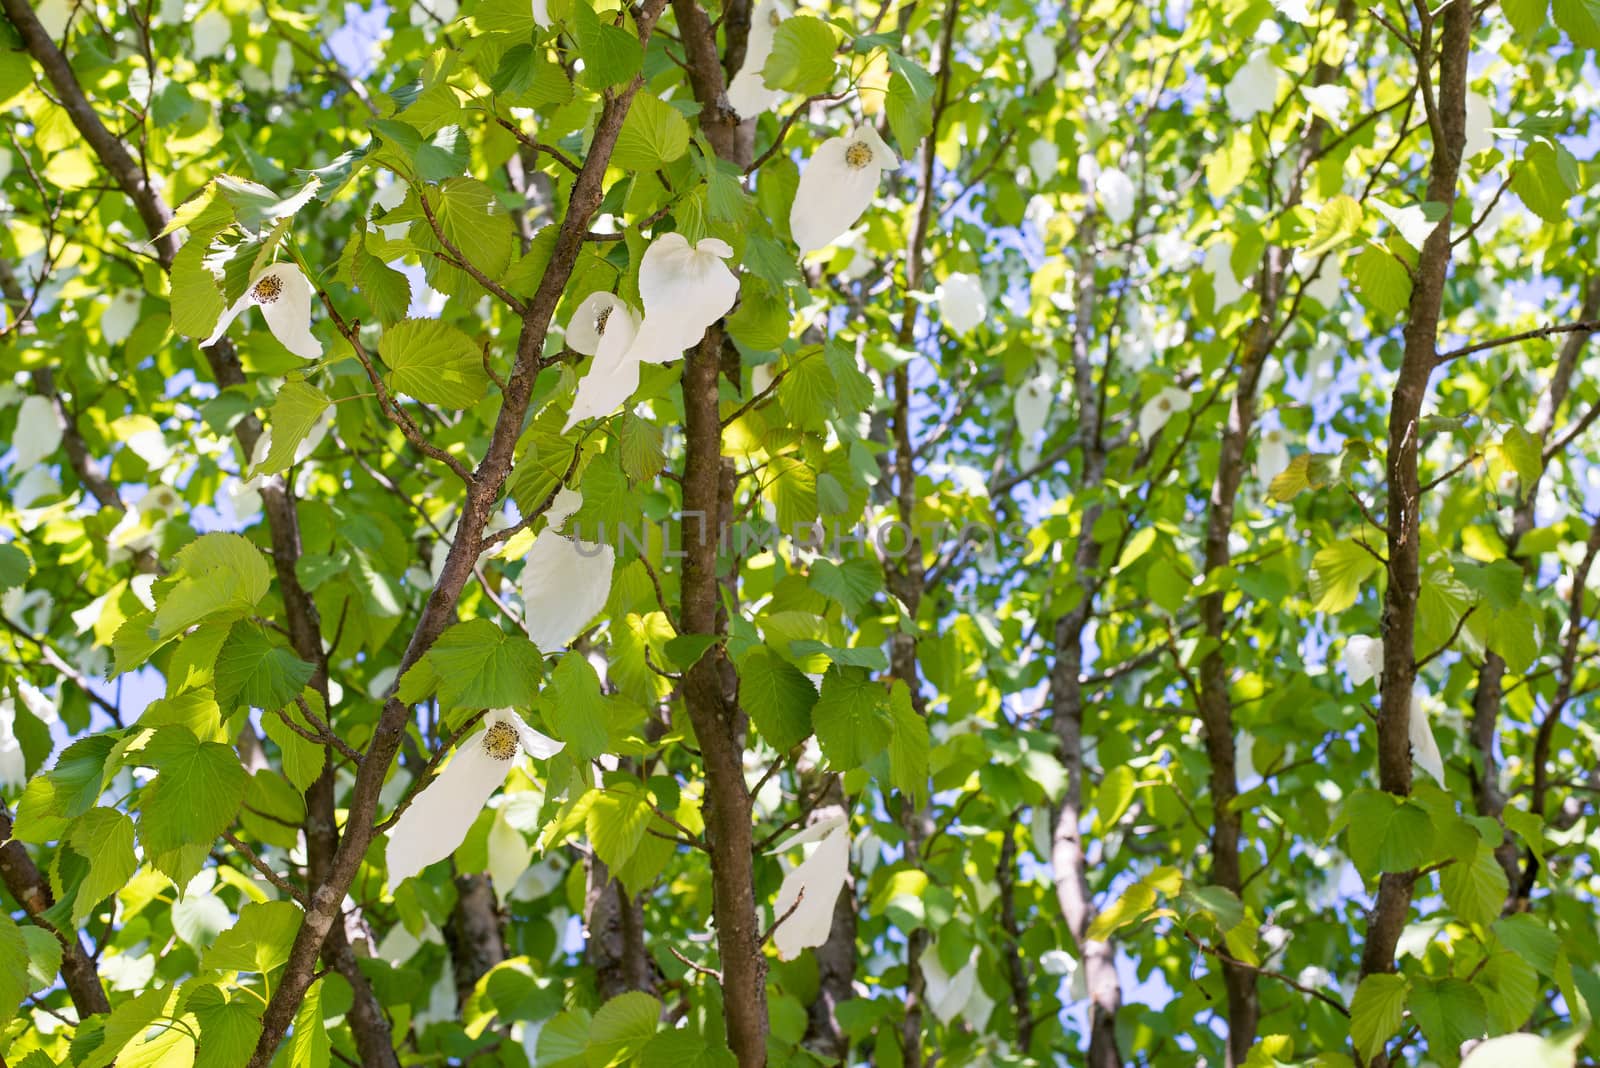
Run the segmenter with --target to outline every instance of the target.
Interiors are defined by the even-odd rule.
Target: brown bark
[[[643,910],[639,901],[632,897],[598,857],[592,855],[586,858],[585,918],[587,931],[585,957],[595,971],[597,990],[602,1000],[609,1000],[629,991],[639,991],[654,994],[657,986],[655,965],[646,946]]]
[[[457,899],[443,932],[450,953],[458,1007],[465,1007],[479,980],[506,957],[501,918],[494,889],[488,876],[481,873],[455,874],[454,881]]]
[[[1497,652],[1487,650],[1480,668],[1473,700],[1471,736],[1481,766],[1473,771],[1474,804],[1479,814],[1499,821],[1508,799],[1499,786],[1499,765],[1496,744],[1506,662]],[[1566,338],[1547,386],[1541,396],[1528,429],[1538,441],[1542,452],[1548,442],[1557,415],[1570,389],[1572,376],[1589,339],[1588,333],[1572,333]],[[1546,470],[1542,464],[1538,478],[1520,489],[1524,495],[1514,511],[1511,531],[1507,538],[1506,555],[1520,566],[1526,579],[1535,577],[1539,558],[1518,553],[1522,538],[1534,528],[1538,486]],[[1519,892],[1522,878],[1518,849],[1509,831],[1495,850],[1495,858],[1507,875],[1509,890],[1506,911],[1518,911],[1526,900]],[[1588,321],[1600,313],[1600,275],[1587,283],[1577,318]]]
[[[1030,1051],[1034,1026],[1028,977],[1021,951],[1021,929],[1017,917],[1015,896],[1017,847],[1013,825],[1020,813],[1013,813],[1003,830],[1002,848],[997,865],[996,878],[1001,905],[1001,926],[1006,936],[1003,949],[1017,1033],[1017,1047],[1024,1055]]]
[[[1410,703],[1415,674],[1415,625],[1420,576],[1419,511],[1422,492],[1418,475],[1419,419],[1429,379],[1437,361],[1437,336],[1451,254],[1450,218],[1457,196],[1459,171],[1465,140],[1466,79],[1475,11],[1469,2],[1444,6],[1438,53],[1437,100],[1430,115],[1434,147],[1425,199],[1443,206],[1445,214],[1420,249],[1404,331],[1404,351],[1391,400],[1386,459],[1388,580],[1383,605],[1384,660],[1382,667],[1377,737],[1380,788],[1396,796],[1408,796],[1412,781],[1409,736]],[[1407,918],[1416,872],[1393,872],[1382,874],[1361,957],[1361,976],[1393,972],[1395,946]],[[1424,95],[1435,94],[1431,69],[1435,20],[1423,11],[1421,73]],[[1372,1062],[1387,1063],[1382,1052]]]

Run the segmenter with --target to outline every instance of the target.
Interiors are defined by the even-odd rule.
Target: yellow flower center
[[[495,722],[489,726],[484,735],[482,744],[486,752],[497,760],[505,761],[513,758],[519,747],[519,738],[513,726],[504,722]]]
[[[845,160],[848,166],[854,169],[863,169],[872,161],[874,155],[871,147],[866,141],[856,141],[847,146],[845,153]]]
[[[595,322],[595,327],[596,333],[603,336],[605,332],[608,321],[614,309],[614,306],[607,306],[602,308],[596,313]]]
[[[769,25],[775,28],[781,24],[782,18],[780,14],[775,8],[768,12],[768,19]]]
[[[1170,401],[1165,398],[1159,398],[1158,405],[1159,409],[1163,411],[1170,411],[1172,406]]]
[[[251,292],[252,297],[257,303],[264,304],[272,303],[278,300],[283,290],[283,284],[281,278],[276,275],[266,275],[257,280]]]

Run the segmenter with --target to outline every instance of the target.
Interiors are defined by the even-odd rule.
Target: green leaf
[[[1590,49],[1600,48],[1600,5],[1593,0],[1553,0],[1552,11],[1555,23],[1581,48]],[[1542,22],[1543,12],[1542,7],[1538,14]],[[1526,19],[1527,15],[1519,13],[1519,17]],[[1513,179],[1513,189],[1517,188]]]
[[[258,474],[271,474],[284,470],[293,462],[296,451],[331,403],[330,397],[305,381],[289,381],[283,386],[268,414],[268,421],[271,432],[271,445],[265,459],[254,471]]]
[[[287,716],[303,729],[311,731],[311,727],[294,703],[280,708],[281,714],[266,714],[261,717],[261,725],[264,732],[278,747],[281,753],[283,775],[302,793],[319,777],[324,769],[327,751],[324,746],[297,733],[281,717]],[[312,696],[320,706],[320,698],[312,691]]]
[[[1494,920],[1492,925],[1496,938],[1507,948],[1528,962],[1542,974],[1554,977],[1558,970],[1562,944],[1560,937],[1535,916],[1527,913],[1519,913]]]
[[[1510,190],[1518,196],[1530,210],[1547,222],[1560,223],[1567,219],[1567,207],[1578,185],[1577,161],[1565,149],[1539,140],[1529,145],[1513,171]],[[1565,8],[1575,25],[1582,25],[1592,40],[1584,47],[1600,47],[1600,12],[1590,8],[1588,0],[1554,0],[1558,23]],[[1569,25],[1562,25],[1576,40],[1578,36]],[[1583,17],[1580,21],[1575,14],[1581,11]]]
[[[247,1061],[259,1038],[262,1026],[258,1017],[259,1003],[251,1004],[254,999],[242,995],[228,1002],[219,988],[212,985],[201,985],[187,1000],[186,1011],[194,1014],[200,1029],[200,1039],[193,1068],[236,1068]]]
[[[1429,858],[1435,836],[1434,825],[1427,812],[1414,804],[1405,802],[1381,791],[1362,788],[1349,796],[1340,813],[1338,825],[1348,826],[1347,841],[1349,854],[1364,878],[1370,879],[1380,872],[1410,871]]]
[[[28,972],[29,960],[28,945],[16,923],[4,911],[0,911],[0,1024],[9,1023],[13,1018],[19,1005],[28,992]]]
[[[1135,792],[1137,777],[1133,769],[1124,764],[1106,770],[1095,798],[1096,813],[1094,823],[1096,833],[1103,834],[1115,826],[1131,805]]]
[[[831,665],[824,677],[819,698],[811,713],[819,745],[834,770],[845,771],[862,766],[884,750],[894,732],[893,717],[885,707],[885,694],[882,684],[876,681],[863,669]]]
[[[650,93],[640,91],[634,98],[618,136],[611,160],[612,165],[634,172],[650,172],[682,157],[689,147],[690,127],[678,110]]]
[[[437,218],[445,238],[474,266],[490,279],[498,281],[510,265],[515,245],[515,236],[511,218],[488,185],[476,179],[467,177],[450,177],[443,182],[438,192]]]
[[[1092,940],[1103,941],[1122,927],[1137,922],[1150,912],[1157,900],[1156,890],[1146,882],[1140,881],[1129,887],[1113,904],[1096,915],[1084,937]]]
[[[486,619],[474,619],[451,627],[440,636],[427,656],[440,681],[438,693],[441,704],[447,707],[529,707],[537,694],[542,664],[538,650],[524,636],[507,634],[495,623]]]
[[[587,0],[572,0],[572,15],[575,39],[584,62],[583,82],[591,88],[601,89],[630,80],[640,71],[643,55],[639,40],[631,31],[601,20]]]
[[[58,976],[62,957],[62,946],[55,936],[42,928],[30,925],[21,928],[21,934],[26,946],[27,985],[29,993],[37,993],[54,985]],[[5,961],[4,947],[0,945],[0,967],[9,967],[11,962]],[[5,1013],[0,1009],[0,1019],[4,1019]],[[5,941],[0,935],[0,942]]]
[[[607,741],[605,700],[601,692],[599,679],[593,667],[580,652],[571,651],[563,655],[551,677],[554,699],[546,705],[546,711],[557,737],[568,744],[574,757],[583,761],[591,760],[605,752]]]
[[[908,686],[896,678],[890,688],[889,707],[893,731],[889,746],[891,783],[909,799],[913,806],[926,805],[929,795],[929,760],[931,745],[927,720],[916,712]]]
[[[631,482],[648,482],[662,470],[665,464],[662,428],[653,421],[641,418],[628,411],[623,417],[619,434],[620,458],[622,470]]]
[[[859,616],[872,600],[873,596],[883,589],[883,579],[880,567],[874,559],[863,556],[849,559],[841,564],[827,559],[819,559],[813,563],[809,583],[811,587],[839,602],[854,616]]]
[[[1359,1056],[1369,1060],[1382,1049],[1387,1041],[1398,1033],[1402,1021],[1409,985],[1404,977],[1392,974],[1371,974],[1362,980],[1351,1003],[1350,1032]]]
[[[1382,247],[1371,244],[1351,262],[1355,284],[1364,303],[1376,314],[1386,319],[1393,319],[1405,311],[1409,305],[1411,293],[1411,281],[1404,264]]]
[[[1526,40],[1544,26],[1550,9],[1550,0],[1504,0],[1501,6],[1508,20],[1519,38]]]
[[[1506,875],[1488,846],[1480,842],[1471,859],[1450,864],[1441,871],[1441,887],[1446,903],[1463,923],[1487,925],[1500,915],[1509,891]]]
[[[932,129],[932,101],[935,84],[933,78],[919,65],[890,50],[887,54],[892,72],[887,92],[886,107],[891,130],[903,156],[910,156]]]
[[[228,712],[241,703],[265,710],[280,708],[292,701],[304,688],[314,671],[313,665],[302,660],[277,637],[256,624],[242,621],[235,624],[217,655],[214,678],[215,694],[219,706]]]
[[[783,21],[776,30],[771,51],[764,65],[762,73],[766,86],[808,96],[825,92],[831,87],[835,73],[835,56],[837,41],[833,28],[823,20],[807,15],[797,15]]]
[[[32,561],[26,553],[13,544],[0,545],[0,592],[23,586],[33,572]]]
[[[240,909],[238,921],[229,929],[221,934],[201,958],[201,966],[207,970],[270,973],[288,961],[291,948],[303,918],[302,910],[291,901],[268,901],[259,903],[247,903]]]
[[[1437,1050],[1449,1057],[1466,1039],[1483,1037],[1485,1006],[1481,994],[1466,981],[1454,978],[1435,979],[1422,977],[1417,980],[1407,999],[1407,1007],[1428,1040],[1430,1050]]]
[[[262,553],[248,538],[232,533],[208,533],[187,545],[177,555],[174,582],[160,598],[154,624],[163,637],[171,636],[205,619],[221,616],[237,616],[249,613],[271,588],[271,571]]]
[[[591,1068],[604,1068],[625,1063],[642,1049],[658,1029],[662,1008],[661,1002],[646,993],[633,991],[614,998],[602,1005],[593,1018],[589,1034],[588,1061]]]
[[[288,1046],[290,1068],[330,1068],[332,1042],[323,1017],[322,1001],[324,989],[322,980],[312,984],[298,1007]]]
[[[89,869],[78,889],[72,912],[72,923],[79,926],[100,902],[125,886],[139,866],[134,851],[134,824],[129,817],[112,809],[96,807],[74,820],[66,842],[79,854],[89,861]]]
[[[818,699],[817,691],[807,676],[767,647],[760,647],[746,655],[739,665],[739,700],[762,736],[776,751],[785,752],[804,741],[812,732],[812,709]]]
[[[369,236],[364,234],[354,239],[358,243],[354,257],[353,276],[357,288],[367,300],[379,322],[387,328],[404,318],[412,300],[410,280],[405,274],[392,268],[376,256],[369,253],[362,244]]]
[[[1341,613],[1355,603],[1361,591],[1362,584],[1378,570],[1379,562],[1372,553],[1354,541],[1341,541],[1325,546],[1314,556],[1310,584],[1316,612]]]
[[[1303,246],[1302,253],[1307,256],[1318,256],[1341,245],[1361,230],[1363,215],[1360,205],[1350,196],[1341,194],[1328,200],[1318,212],[1307,244]]]
[[[159,728],[138,755],[139,762],[158,769],[159,775],[142,791],[138,836],[147,856],[169,852],[191,844],[208,846],[232,823],[244,799],[249,777],[236,754],[228,745],[201,741],[183,727],[169,726]]]
[[[489,381],[479,349],[467,335],[449,324],[434,319],[404,319],[385,330],[379,344],[379,355],[390,370],[385,380],[390,389],[426,403],[454,409],[468,409],[484,397]]]
[[[653,816],[649,801],[636,786],[617,784],[595,794],[585,818],[586,833],[602,861],[614,871],[626,864],[638,847]]]

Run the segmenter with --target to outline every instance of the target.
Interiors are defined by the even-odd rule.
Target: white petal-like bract
[[[1060,159],[1060,149],[1050,137],[1042,137],[1033,141],[1029,148],[1029,165],[1036,182],[1042,184],[1052,180],[1059,173]]]
[[[1024,51],[1030,71],[1029,87],[1037,87],[1053,77],[1058,67],[1057,47],[1058,37],[1036,27],[1025,36],[1023,42]]]
[[[966,334],[986,319],[988,314],[988,300],[981,281],[977,276],[966,273],[954,273],[947,277],[939,289],[938,299],[941,316],[946,324],[957,335]]]
[[[63,430],[56,411],[50,399],[40,395],[30,395],[23,400],[18,411],[12,443],[15,450],[14,471],[25,471],[54,453],[62,442]]]
[[[1053,402],[1054,384],[1047,373],[1039,373],[1025,380],[1018,389],[1013,400],[1013,411],[1016,421],[1019,438],[1024,442],[1031,442],[1044,427]]]
[[[564,430],[568,430],[584,419],[608,416],[625,403],[639,385],[639,348],[637,344],[639,324],[628,307],[619,303],[607,317],[603,334],[595,338],[597,353],[588,372],[580,382]]]
[[[615,559],[613,547],[576,542],[547,528],[538,535],[526,558],[521,578],[521,588],[524,604],[524,621],[529,637],[542,653],[549,653],[567,646],[603,607],[609,595]]]
[[[503,805],[496,812],[487,837],[487,870],[497,895],[504,902],[527,869],[534,851],[523,834],[510,824],[506,817],[506,811]]]
[[[1413,691],[1408,720],[1410,745],[1414,765],[1426,772],[1442,787],[1445,782],[1443,761],[1425,708],[1426,692],[1418,685]]]
[[[222,315],[212,333],[201,345],[208,346],[217,342],[236,318],[251,306],[260,306],[270,331],[290,352],[303,359],[313,360],[322,357],[322,345],[309,330],[313,290],[311,284],[298,267],[290,263],[280,263],[268,267],[254,277],[244,294]]]
[[[191,55],[196,62],[222,54],[230,43],[232,27],[228,16],[220,11],[212,10],[200,15],[195,21],[192,28],[193,47]]]
[[[504,782],[521,747],[516,729],[498,710],[487,717],[485,727],[460,744],[447,767],[419,793],[390,830],[387,857],[390,887],[397,887],[400,882],[455,852],[494,791]]]
[[[1381,674],[1384,652],[1383,640],[1363,635],[1355,635],[1346,642],[1343,657],[1346,675],[1352,686],[1359,686],[1376,678]]]
[[[571,316],[566,332],[566,342],[569,347],[583,355],[594,356],[598,354],[602,338],[606,334],[619,312],[636,327],[638,318],[631,308],[615,294],[603,290],[592,293],[581,302]]]
[[[794,960],[806,948],[819,946],[825,943],[831,930],[835,904],[848,876],[850,853],[848,830],[845,821],[839,819],[823,836],[816,848],[806,860],[787,875],[780,888],[774,907],[774,918],[778,923],[772,935],[781,960]],[[809,828],[784,844],[799,845],[813,829]]]
[[[1282,73],[1273,63],[1266,52],[1259,52],[1240,68],[1223,92],[1231,118],[1238,122],[1244,122],[1273,107]]]
[[[636,337],[628,355],[638,363],[662,364],[678,358],[684,351],[699,343],[707,328],[727,313],[738,299],[739,281],[724,262],[734,250],[720,239],[706,238],[691,246],[683,235],[672,231],[655,239],[640,260],[639,287],[644,312]]]
[[[1140,411],[1139,426],[1141,437],[1148,440],[1161,430],[1175,413],[1187,411],[1193,401],[1188,392],[1174,387],[1167,387],[1146,403]]]
[[[1117,168],[1110,168],[1101,172],[1095,182],[1096,191],[1103,209],[1110,220],[1118,225],[1132,218],[1135,205],[1136,193],[1134,184],[1127,174]]]
[[[1264,488],[1270,486],[1271,482],[1290,465],[1290,457],[1285,436],[1281,430],[1276,429],[1263,432],[1258,441],[1255,468],[1256,479]]]
[[[1213,306],[1219,310],[1239,299],[1245,293],[1245,289],[1234,273],[1231,263],[1233,248],[1231,242],[1221,241],[1210,246],[1205,254],[1204,269],[1212,277],[1215,301]]]
[[[924,979],[926,1000],[935,1017],[943,1024],[948,1025],[967,1005],[977,988],[977,972],[978,952],[975,948],[969,960],[952,976],[943,967],[934,944],[928,944],[919,958]]]
[[[776,0],[759,0],[751,14],[744,61],[727,88],[728,105],[742,118],[753,118],[769,110],[783,98],[784,92],[766,86],[762,72],[772,50],[777,28],[790,14],[789,10]]]
[[[790,214],[791,234],[803,253],[826,247],[855,224],[876,196],[882,172],[898,167],[898,159],[869,124],[861,124],[846,135],[829,139],[818,147],[802,171]]]
[[[103,338],[107,344],[114,345],[122,343],[129,337],[138,322],[143,293],[138,290],[124,290],[110,299],[105,306],[100,321]]]
[[[1491,101],[1481,93],[1472,90],[1466,97],[1465,143],[1462,158],[1469,160],[1493,147],[1495,143],[1493,128],[1495,121]]]

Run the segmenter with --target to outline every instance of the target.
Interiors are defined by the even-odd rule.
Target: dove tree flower
[[[1095,181],[1096,192],[1106,216],[1114,223],[1121,224],[1132,218],[1135,205],[1136,191],[1131,178],[1118,168],[1108,168],[1100,173]]]
[[[1044,426],[1052,405],[1055,385],[1053,374],[1048,370],[1041,370],[1024,381],[1018,388],[1013,400],[1013,411],[1016,421],[1019,438],[1025,443],[1031,443]]]
[[[1238,122],[1246,122],[1273,107],[1282,73],[1264,50],[1256,54],[1239,69],[1224,89],[1224,96],[1231,118]]]
[[[520,584],[524,605],[524,623],[530,640],[544,654],[565,647],[603,607],[609,595],[616,556],[611,546],[583,542],[557,533],[568,517],[582,505],[581,494],[562,488],[547,513],[547,523],[525,558]]]
[[[808,857],[785,877],[774,905],[775,928],[772,936],[781,960],[794,960],[804,949],[824,945],[831,930],[835,904],[847,878],[850,856],[848,817],[841,815],[815,823],[786,840],[768,853],[773,856],[812,843],[818,843]]]
[[[881,174],[898,166],[899,160],[870,124],[863,123],[845,135],[828,139],[818,147],[802,171],[790,214],[790,230],[802,253],[826,247],[853,226],[871,203],[878,190]]]
[[[611,414],[630,397],[639,384],[639,357],[634,345],[639,329],[639,318],[633,309],[614,294],[599,291],[585,299],[574,313],[567,329],[567,344],[577,352],[595,357],[589,371],[580,382],[565,429],[569,430],[581,420]]]
[[[1255,467],[1256,478],[1263,487],[1269,487],[1276,477],[1287,469],[1290,463],[1290,457],[1285,434],[1281,429],[1276,428],[1263,432],[1258,440]]]
[[[1228,241],[1218,241],[1207,250],[1204,262],[1204,269],[1212,278],[1214,294],[1214,307],[1219,310],[1231,304],[1244,295],[1245,290],[1233,269],[1231,261],[1234,246]]]
[[[16,709],[14,699],[8,696],[0,699],[0,788],[21,788],[27,781],[24,753],[15,732]]]
[[[30,395],[23,400],[18,410],[12,444],[15,450],[14,469],[20,471],[33,467],[55,452],[63,438],[63,428],[50,398],[39,395]]]
[[[739,282],[724,261],[734,253],[729,245],[717,238],[705,238],[692,246],[683,235],[672,231],[654,239],[640,261],[639,290],[644,309],[637,333],[622,359],[632,359],[636,368],[638,363],[664,364],[680,357],[683,351],[697,345],[708,328],[731,309],[738,298]]]
[[[981,281],[977,276],[966,273],[954,273],[947,277],[939,288],[937,295],[941,315],[946,325],[957,335],[966,334],[986,319],[988,312],[988,300]]]
[[[1031,88],[1036,88],[1053,77],[1058,67],[1057,44],[1057,37],[1047,32],[1041,27],[1037,27],[1024,36],[1023,49],[1031,72],[1029,82]]]
[[[208,346],[216,343],[238,316],[253,306],[259,306],[273,336],[293,354],[303,359],[314,360],[322,357],[323,347],[309,329],[313,290],[311,284],[298,267],[290,263],[279,263],[268,267],[253,277],[246,291],[219,319],[212,333],[201,345]]]
[[[564,744],[531,728],[511,709],[494,709],[487,714],[483,728],[458,745],[456,752],[443,771],[419,792],[390,830],[386,854],[390,887],[397,887],[402,881],[455,852],[496,789],[501,786],[521,756],[547,760],[564,749]]]
[[[1381,674],[1384,652],[1383,641],[1364,635],[1355,635],[1346,642],[1343,657],[1346,675],[1352,686],[1360,686],[1376,678]]]
[[[1427,692],[1419,685],[1413,689],[1408,720],[1409,741],[1414,765],[1426,772],[1443,788],[1445,782],[1444,767],[1441,753],[1434,735],[1426,708]]]
[[[767,87],[763,75],[763,69],[772,50],[778,26],[791,15],[789,9],[777,0],[759,0],[751,14],[744,61],[726,89],[730,107],[743,118],[753,118],[769,110],[781,100],[785,93]]]
[[[1188,410],[1193,402],[1189,393],[1175,387],[1168,387],[1162,390],[1142,407],[1139,419],[1140,436],[1147,441],[1160,431],[1174,414]]]

